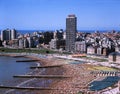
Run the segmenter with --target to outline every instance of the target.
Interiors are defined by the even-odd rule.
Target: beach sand
[[[63,65],[62,67],[58,68],[54,71],[51,69],[48,74],[59,74],[59,72],[63,74],[61,75],[70,76],[70,78],[60,79],[55,80],[50,86],[51,87],[57,89],[55,90],[50,90],[43,93],[46,94],[76,94],[80,91],[87,92],[88,90],[88,83],[95,79],[96,77],[94,75],[90,74],[91,70],[90,72],[89,67],[93,66],[92,65],[86,64],[69,64],[70,61],[68,60],[59,59],[53,58],[49,58],[51,59],[44,60],[43,58],[41,62],[45,64],[44,65],[48,66],[57,65]],[[37,94],[42,94],[42,93],[38,91]]]
[[[69,64],[70,61],[69,60],[59,59],[53,57],[47,58],[40,58],[32,56],[25,56],[32,59],[38,59],[40,63],[41,66],[63,65],[61,67],[55,68],[47,68],[43,73],[42,71],[42,75],[60,75],[69,76],[69,78],[50,79],[47,78],[46,83],[45,80],[46,79],[35,79],[32,81],[22,86],[32,87],[31,86],[35,87],[39,87],[39,84],[41,87],[41,82],[45,83],[43,84],[44,87],[48,87],[48,86],[55,89],[56,90],[33,90],[35,91],[29,90],[14,90],[14,91],[7,94],[78,94],[79,91],[86,92],[88,91],[88,83],[95,79],[96,77],[93,75],[89,73],[92,72],[88,69],[93,65],[85,64],[86,63],[82,64]],[[41,69],[37,69],[39,70],[34,71],[33,75],[40,75],[41,73]],[[46,84],[48,85],[45,85]]]

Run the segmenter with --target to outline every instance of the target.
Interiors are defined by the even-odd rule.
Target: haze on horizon
[[[0,29],[12,28],[19,29],[26,29],[31,30],[29,29],[38,30],[46,30],[62,29],[60,28],[65,29],[66,23],[66,17],[70,14],[75,14],[77,18],[77,29],[80,30],[111,30],[115,29],[116,30],[120,30],[120,10],[119,12],[120,6],[120,0],[0,0]]]

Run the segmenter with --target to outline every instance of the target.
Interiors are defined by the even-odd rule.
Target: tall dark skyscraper
[[[75,15],[68,15],[68,17],[66,19],[66,51],[73,52],[75,51],[75,42],[76,38],[77,26],[77,19]]]

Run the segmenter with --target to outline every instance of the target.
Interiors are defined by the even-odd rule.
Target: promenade
[[[119,94],[118,91],[119,93],[119,88],[117,87],[118,88],[110,89],[109,89],[103,92],[100,93],[102,94]]]
[[[53,55],[54,57],[64,59],[70,60],[81,61],[85,62],[89,64],[95,65],[99,65],[108,67],[112,67],[120,69],[120,64],[114,64],[116,63],[112,64],[108,62],[102,61],[104,62],[98,62],[98,61],[85,58],[73,58],[72,56],[66,55]],[[102,58],[101,57],[101,59],[102,59]]]

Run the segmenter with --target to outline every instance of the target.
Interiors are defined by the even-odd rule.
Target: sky
[[[70,14],[75,14],[77,18],[77,29],[80,30],[120,30],[120,0],[0,0],[0,29],[4,29],[8,28],[12,29],[12,28],[24,30],[48,30],[65,29],[66,27],[66,17]]]

